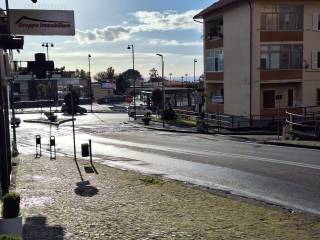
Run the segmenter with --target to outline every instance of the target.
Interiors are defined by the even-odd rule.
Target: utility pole
[[[198,62],[197,59],[194,59],[194,85],[196,82],[196,63]]]
[[[164,72],[164,59],[162,54],[155,54],[161,57],[162,71],[162,84],[163,82],[162,86],[163,100],[163,118],[162,116],[163,122],[163,129],[165,126],[165,121],[164,117],[165,107],[165,87]]]
[[[93,112],[92,105],[93,105],[93,101],[92,86],[91,71],[91,54],[88,54],[88,58],[89,72],[89,91],[90,99],[91,113]]]
[[[134,107],[134,120],[136,120],[136,79],[135,75],[132,77],[134,78],[133,81],[134,86],[133,87],[133,93],[134,97],[133,95]],[[128,50],[132,49],[132,57],[133,69],[133,73],[134,75],[135,73],[135,58],[134,45],[132,44],[130,45],[128,45]]]

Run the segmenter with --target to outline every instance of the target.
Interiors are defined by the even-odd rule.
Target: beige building
[[[231,115],[259,118],[261,116],[277,115],[278,107],[282,113],[287,109],[294,111],[301,111],[301,107],[320,106],[320,0],[293,0],[289,1],[255,0],[220,0],[198,14],[194,18],[203,20],[206,103],[206,110],[213,113],[220,112]]]

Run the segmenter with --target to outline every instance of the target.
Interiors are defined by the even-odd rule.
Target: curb
[[[73,120],[71,119],[65,119],[57,122],[53,122],[46,120],[25,120],[22,122],[33,123],[37,123],[51,125],[58,126],[62,124],[67,122],[71,122]],[[76,120],[75,118],[74,120]]]
[[[185,133],[196,134],[200,134],[199,132],[195,131],[182,130],[170,129],[159,128],[153,127],[144,126],[144,128],[150,129],[153,130],[161,131],[166,132],[170,132]]]
[[[260,142],[260,143],[268,145],[278,146],[289,147],[302,148],[307,149],[320,150],[320,146],[316,146],[295,144],[286,143],[276,142],[262,141],[264,142]]]

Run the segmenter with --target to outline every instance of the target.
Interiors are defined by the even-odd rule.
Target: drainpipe
[[[203,93],[202,95],[202,100],[205,100],[201,102],[203,103],[201,104],[199,104],[199,110],[198,108],[199,114],[200,114],[204,112],[206,112],[206,101]],[[205,34],[204,24],[204,20],[203,22],[195,19],[193,19],[194,21],[203,25],[203,34]],[[205,55],[205,38],[204,36],[203,49],[203,58]],[[204,92],[206,92],[206,82],[205,80],[207,79],[204,79],[203,82],[204,90],[205,88]],[[200,86],[200,79],[199,81],[199,88]],[[205,63],[205,59],[203,59],[204,61]],[[204,74],[205,76],[205,72],[204,70]],[[203,112],[202,110],[203,107]]]
[[[253,124],[252,107],[252,79],[253,61],[252,57],[253,51],[253,1],[255,0],[249,0],[250,14],[250,81],[249,79],[250,85],[250,126],[254,125]]]

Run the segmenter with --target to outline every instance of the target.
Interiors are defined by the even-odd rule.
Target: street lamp
[[[47,51],[47,61],[49,61],[49,47],[54,47],[54,44],[51,42],[43,42],[42,45],[42,47],[46,47]]]
[[[129,44],[127,50],[132,50],[132,55],[133,71],[133,92],[134,108],[134,120],[136,120],[136,85],[135,68],[135,59],[134,46],[132,43],[130,46]]]
[[[163,129],[165,126],[164,114],[165,110],[165,88],[164,73],[164,59],[162,54],[155,54],[160,57],[161,57],[162,73],[162,80],[163,84],[162,85],[163,101],[163,114],[162,118],[163,122]]]
[[[54,44],[51,42],[43,42],[42,45],[43,48],[44,46],[47,50],[47,61],[49,61],[49,47],[54,47]],[[52,93],[52,86],[50,74],[48,75],[49,81],[50,97],[50,116],[52,112],[51,109]]]
[[[194,84],[196,81],[196,63],[198,62],[197,59],[194,59]]]
[[[91,54],[88,54],[88,58],[89,72],[89,91],[90,99],[91,113],[93,112],[92,107],[93,101],[92,86],[91,71]]]

